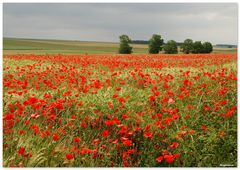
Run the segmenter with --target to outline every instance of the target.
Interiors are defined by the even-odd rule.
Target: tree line
[[[166,41],[168,42],[164,44],[164,40],[162,39],[161,35],[155,34],[153,34],[151,38],[148,42],[148,46],[149,46],[148,50],[149,54],[157,54],[161,51],[163,50],[165,54],[177,54],[178,52],[178,44],[176,41],[172,40]],[[213,51],[213,47],[211,43],[210,42],[206,42],[202,43],[201,41],[195,41],[194,43],[192,39],[186,39],[180,46],[180,51],[186,54],[190,54],[191,53],[195,54],[204,53],[210,53]],[[120,42],[119,53],[122,54],[131,54],[133,49],[129,44],[133,42],[132,41],[127,35],[122,35],[118,38],[120,38]],[[147,41],[143,41],[141,42],[145,42]]]

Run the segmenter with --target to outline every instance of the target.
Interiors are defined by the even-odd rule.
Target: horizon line
[[[33,40],[46,40],[55,41],[53,40],[60,41],[73,41],[86,42],[90,42],[105,43],[112,43],[119,44],[119,42],[107,41],[99,41],[95,40],[97,41],[91,40],[82,40],[66,39],[61,39],[49,38],[51,39],[43,38],[36,38],[20,37],[3,37],[4,40],[4,38],[17,39]],[[239,46],[236,44],[220,43],[216,43],[218,44],[213,44],[214,46],[219,45],[224,45]],[[150,41],[148,40],[143,40],[138,39],[134,40],[131,41]],[[182,43],[184,42],[179,42],[175,41],[178,43]],[[203,42],[202,40],[201,42]],[[134,44],[133,42],[132,44]]]

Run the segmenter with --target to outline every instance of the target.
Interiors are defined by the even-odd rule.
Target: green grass
[[[213,52],[214,53],[237,53],[237,49],[235,48],[215,48]]]
[[[103,42],[78,41],[56,40],[33,39],[32,39],[4,38],[3,41],[3,54],[116,54],[118,53],[119,43]],[[147,54],[148,52],[148,45],[132,44],[133,49],[133,53],[136,54]],[[214,49],[213,53],[236,53],[238,49],[229,49],[225,48],[221,49],[217,48],[219,49]]]
[[[99,42],[77,41],[54,40],[48,40],[26,39],[4,38],[3,41],[3,53],[6,54],[60,54],[112,54],[117,54],[118,52],[118,48],[119,44],[117,43]],[[147,51],[147,46],[145,45],[133,45],[134,51],[134,53],[146,53]]]

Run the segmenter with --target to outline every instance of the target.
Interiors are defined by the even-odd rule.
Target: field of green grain
[[[22,39],[4,38],[3,41],[3,53],[6,54],[33,54],[31,53],[38,54],[117,54],[118,52],[118,48],[119,44],[117,43],[99,42],[77,41],[54,40],[48,40],[26,39]],[[134,50],[134,53],[147,53],[147,48],[149,48],[145,45],[132,45]]]
[[[3,54],[116,54],[118,53],[119,43],[103,42],[78,41],[56,40],[33,39],[26,39],[8,38],[4,38],[3,41]],[[136,54],[144,54],[148,53],[148,45],[132,44],[131,45],[133,48],[133,53]],[[237,52],[237,49],[232,48],[228,49],[223,49],[217,48],[219,49],[214,49],[213,53],[233,53]]]

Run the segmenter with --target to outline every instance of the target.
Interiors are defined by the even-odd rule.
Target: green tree
[[[188,54],[192,52],[193,50],[193,40],[191,39],[186,39],[183,43],[181,47],[181,51],[186,54]]]
[[[203,50],[203,46],[201,42],[202,41],[195,41],[193,44],[193,49],[192,53],[196,54],[201,53],[205,52],[203,51],[204,49]]]
[[[120,38],[120,42],[119,53],[122,54],[131,54],[132,52],[132,47],[128,45],[130,44],[128,43],[131,43],[131,39],[126,35],[122,35],[118,38]]]
[[[149,53],[152,54],[158,54],[160,50],[161,51],[162,50],[162,46],[164,41],[165,40],[161,39],[161,35],[153,34],[151,39],[149,41]]]
[[[164,50],[166,54],[177,54],[178,53],[177,44],[174,40],[171,40],[167,42],[163,47]]]
[[[209,42],[204,42],[203,45],[203,52],[206,53],[211,53],[213,51],[213,47],[211,43]]]

